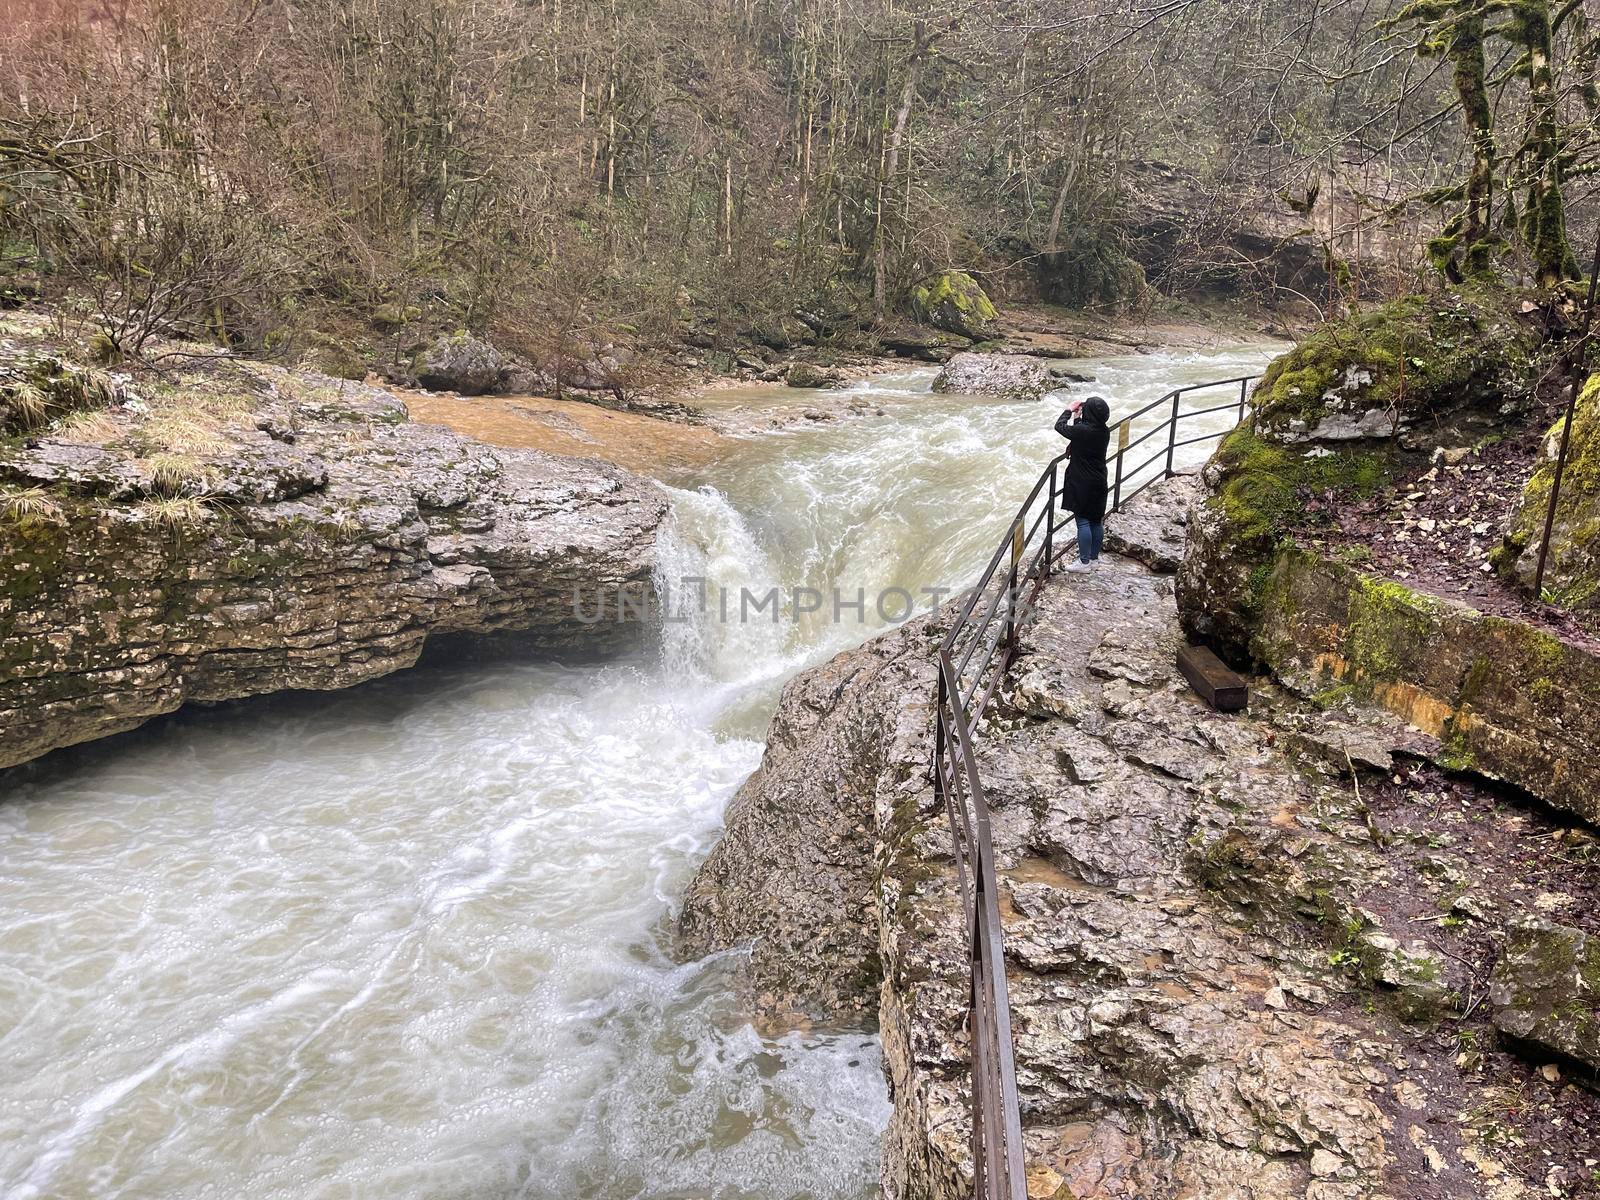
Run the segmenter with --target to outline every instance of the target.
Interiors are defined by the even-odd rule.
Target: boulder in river
[[[419,353],[415,364],[414,373],[419,384],[431,390],[454,391],[466,395],[480,395],[494,390],[500,385],[508,365],[498,350],[487,342],[465,333],[438,338]]]
[[[950,358],[932,385],[935,392],[999,397],[1021,400],[1038,400],[1057,385],[1046,362],[1030,356],[1020,355],[962,352]]]
[[[130,728],[191,701],[218,701],[284,690],[344,688],[413,665],[427,644],[512,648],[563,658],[596,657],[634,645],[646,634],[639,609],[650,594],[655,538],[667,504],[655,487],[607,464],[523,450],[493,449],[438,426],[413,424],[402,402],[377,388],[244,363],[193,373],[138,400],[124,387],[121,401],[0,451],[0,767]]]
[[[784,378],[788,387],[800,389],[838,389],[846,386],[846,379],[842,373],[833,369],[802,361],[796,361],[789,364]]]

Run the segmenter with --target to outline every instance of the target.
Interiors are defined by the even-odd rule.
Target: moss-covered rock
[[[1315,697],[1337,687],[1345,697],[1387,709],[1436,741],[1436,755],[1443,765],[1498,780],[1590,821],[1600,820],[1600,765],[1592,751],[1600,742],[1600,656],[1519,621],[1482,614],[1460,603],[1435,597],[1306,550],[1285,544],[1259,570],[1255,581],[1249,654],[1298,690]]]
[[[1531,1042],[1600,1070],[1600,939],[1591,938],[1579,930],[1532,917],[1518,924],[1495,968],[1489,995],[1497,1028],[1520,1041]]]
[[[1527,395],[1536,364],[1539,332],[1513,313],[1510,295],[1490,288],[1467,288],[1435,296],[1411,296],[1322,327],[1269,367],[1255,393],[1256,416],[1261,430],[1278,441],[1336,442],[1394,437],[1421,421],[1445,418],[1491,421],[1507,399]]]
[[[1189,542],[1177,582],[1180,611],[1190,637],[1208,644],[1237,663],[1257,659],[1256,637],[1264,611],[1265,591],[1277,554],[1311,518],[1308,505],[1317,500],[1326,508],[1368,497],[1389,483],[1400,451],[1396,445],[1376,442],[1362,448],[1329,452],[1325,448],[1283,444],[1248,424],[1229,434],[1203,473],[1203,496],[1189,516]]]
[[[1545,581],[1546,595],[1554,602],[1570,609],[1586,609],[1600,606],[1600,374],[1590,378],[1578,399],[1552,534]],[[1539,551],[1549,507],[1557,456],[1565,422],[1565,416],[1551,430],[1546,441],[1546,460],[1526,486],[1511,524],[1511,530],[1497,558],[1500,569],[1531,591],[1535,581]]]
[[[915,312],[920,321],[946,331],[980,341],[992,336],[997,313],[987,294],[972,276],[964,272],[951,270],[930,276],[914,289],[912,299]]]

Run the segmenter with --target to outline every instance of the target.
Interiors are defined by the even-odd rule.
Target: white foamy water
[[[667,625],[659,657],[581,670],[529,665],[421,669],[343,694],[281,698],[192,713],[0,777],[0,1197],[146,1198],[867,1197],[876,1191],[878,1140],[889,1111],[875,1039],[857,1032],[760,1034],[731,1001],[726,962],[674,964],[660,934],[691,872],[716,839],[727,800],[758,762],[765,723],[783,680],[882,627],[870,605],[866,620],[696,621]],[[674,516],[661,541],[662,577],[702,576],[709,587],[865,589],[959,586],[983,566],[1003,523],[1060,442],[1049,429],[1059,403],[1009,404],[928,395],[931,370],[865,384],[885,415],[756,438],[702,478],[673,480]],[[1269,355],[1250,346],[1220,354],[1140,356],[1088,365],[1123,411],[1177,384],[1256,370]]]

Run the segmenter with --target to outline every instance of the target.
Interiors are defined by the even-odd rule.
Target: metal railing
[[[972,1064],[972,1149],[977,1200],[1026,1200],[1022,1137],[989,809],[975,758],[977,728],[1016,654],[1018,629],[1057,561],[1076,545],[1076,538],[1057,539],[1066,522],[1058,518],[1063,468],[1068,452],[1052,460],[1033,488],[938,650],[938,696],[933,769],[935,787],[949,820],[969,942],[971,982],[967,1018]],[[1224,436],[1228,429],[1180,439],[1182,422],[1234,409],[1240,423],[1248,412],[1250,376],[1176,389],[1113,426],[1114,449],[1107,459],[1111,512],[1124,507],[1150,486],[1174,474],[1177,450]],[[1237,387],[1238,396],[1227,403],[1185,411],[1183,399],[1194,392]],[[1155,452],[1130,467],[1131,454],[1154,439]],[[1154,420],[1141,434],[1139,422]]]

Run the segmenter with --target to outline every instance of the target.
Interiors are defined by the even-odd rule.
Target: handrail
[[[971,1059],[972,1150],[975,1200],[1027,1200],[1021,1125],[989,807],[976,763],[976,739],[980,723],[1017,653],[1017,632],[1058,559],[1076,544],[1076,537],[1057,541],[1062,468],[1070,453],[1053,458],[1031,490],[939,648],[933,778],[950,827],[969,948],[969,989],[967,1019]],[[1236,408],[1241,423],[1248,412],[1251,375],[1175,389],[1113,426],[1114,452],[1108,456],[1108,478],[1114,478],[1108,511],[1120,509],[1154,483],[1173,476],[1176,449],[1225,436],[1225,431],[1179,440],[1179,421]],[[1237,402],[1184,412],[1181,401],[1189,393],[1234,385],[1240,387]],[[1164,429],[1168,444],[1128,473],[1124,471],[1127,452]],[[1169,410],[1160,424],[1130,442],[1131,423],[1164,406]],[[1124,496],[1122,487],[1165,458],[1160,471]],[[1043,495],[1044,507],[1036,514],[1031,510]],[[1042,545],[1032,548],[1042,528]]]

